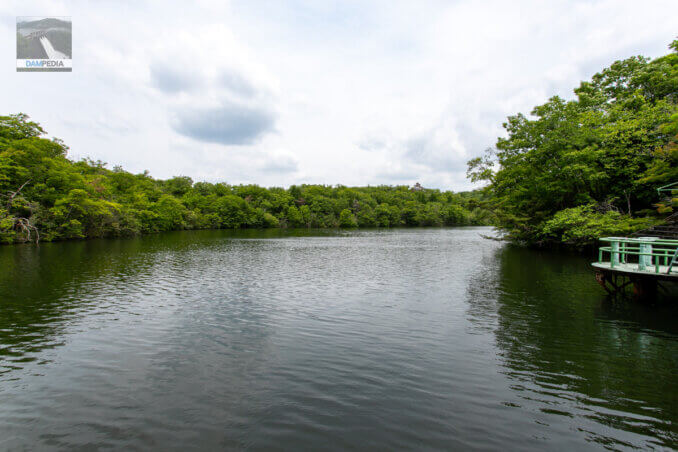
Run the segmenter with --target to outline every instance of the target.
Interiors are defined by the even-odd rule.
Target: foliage
[[[601,237],[610,236],[626,236],[636,230],[648,228],[658,221],[651,218],[632,218],[619,212],[610,210],[602,212],[596,210],[596,204],[589,204],[559,211],[549,220],[544,225],[541,236],[542,240],[558,240],[568,245],[579,247],[585,246],[596,241]]]
[[[126,236],[181,229],[234,228],[384,227],[462,225],[490,224],[494,217],[483,207],[486,195],[476,192],[453,193],[430,189],[413,190],[406,186],[355,187],[311,185],[265,188],[254,185],[231,185],[224,183],[194,182],[190,177],[180,176],[165,180],[156,180],[147,173],[132,174],[119,167],[108,169],[104,163],[87,159],[75,162],[66,157],[68,149],[60,140],[43,138],[45,131],[25,114],[0,116],[0,243],[22,242],[39,239],[45,241],[98,237]]]
[[[344,209],[340,212],[339,221],[339,226],[343,228],[354,228],[358,226],[358,223],[354,215],[350,209]]]
[[[469,161],[467,176],[474,181],[484,180],[488,182],[485,191],[498,222],[511,239],[524,243],[541,245],[561,242],[579,245],[593,242],[602,234],[629,232],[646,224],[651,220],[636,221],[636,217],[646,217],[670,211],[670,203],[658,206],[657,187],[678,181],[678,40],[671,45],[674,52],[651,61],[643,57],[633,57],[614,63],[575,89],[575,98],[568,101],[556,96],[533,109],[529,117],[520,113],[511,117],[503,124],[508,136],[497,139],[496,148],[488,150],[485,155]]]

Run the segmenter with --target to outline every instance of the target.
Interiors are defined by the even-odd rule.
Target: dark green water
[[[173,233],[130,240],[103,240],[0,248],[0,449],[114,449],[391,450],[480,449],[551,450],[675,448],[678,443],[678,303],[654,307],[609,301],[595,282],[586,258],[513,248],[479,237],[487,228],[465,228],[347,232],[215,231]]]

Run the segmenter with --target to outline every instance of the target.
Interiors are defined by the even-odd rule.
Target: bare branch
[[[30,179],[25,182],[14,192],[9,192],[8,201],[7,203],[8,209],[11,208],[11,204],[13,200],[21,191],[31,180]]]
[[[25,241],[31,241],[32,232],[35,232],[35,243],[38,244],[39,240],[39,232],[36,226],[32,225],[28,219],[22,217],[18,217],[14,219],[15,223],[15,228],[19,230],[24,233],[26,237]]]

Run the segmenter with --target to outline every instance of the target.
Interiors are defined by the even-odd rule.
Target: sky
[[[51,135],[66,141],[71,159],[91,158],[137,173],[147,170],[155,177],[190,176],[195,181],[254,183],[265,186],[286,186],[302,183],[341,184],[350,186],[421,183],[424,187],[458,191],[475,188],[465,177],[466,162],[495,144],[507,116],[527,112],[553,95],[571,98],[573,88],[616,60],[635,55],[655,57],[668,53],[668,44],[678,36],[678,0],[509,1],[360,0],[114,1],[3,0],[0,4],[0,87],[0,114],[25,112]],[[71,16],[73,31],[73,73],[16,73],[16,16]]]

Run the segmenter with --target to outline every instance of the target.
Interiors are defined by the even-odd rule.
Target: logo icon
[[[16,68],[18,72],[72,72],[72,25],[70,17],[35,17],[26,16],[17,18],[17,30],[16,34],[17,46]]]

